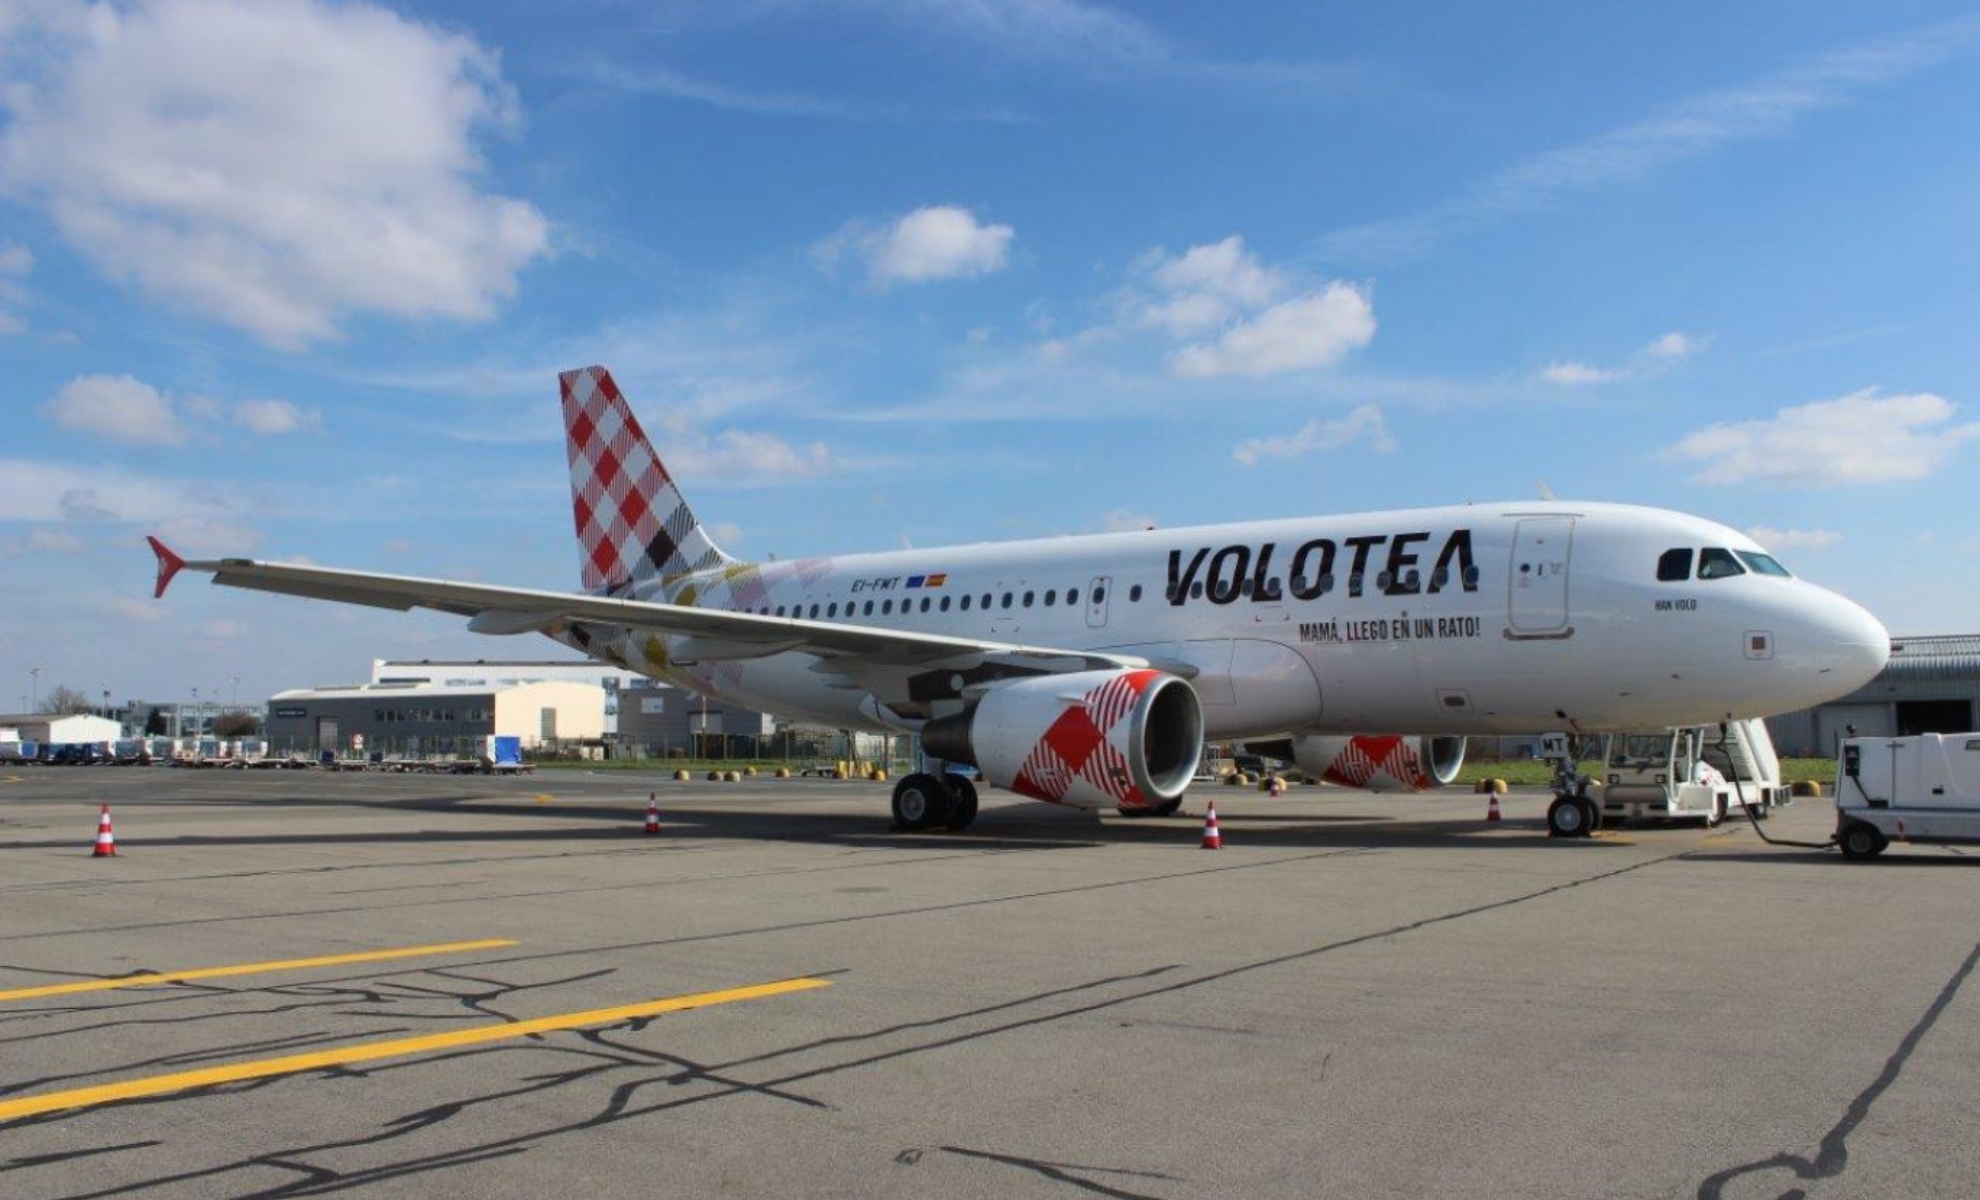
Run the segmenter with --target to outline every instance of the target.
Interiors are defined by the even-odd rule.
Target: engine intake
[[[1199,699],[1185,680],[1153,669],[1080,672],[1022,679],[996,685],[965,713],[930,720],[921,730],[922,746],[927,754],[977,767],[990,782],[1035,799],[1082,808],[1146,809],[1180,798],[1194,777],[1202,752],[1203,720]]]
[[[1330,783],[1376,791],[1418,791],[1444,787],[1455,780],[1465,758],[1466,738],[1454,736],[1408,737],[1396,735],[1362,735],[1354,736],[1306,736],[1293,739],[1294,760],[1302,771]]]

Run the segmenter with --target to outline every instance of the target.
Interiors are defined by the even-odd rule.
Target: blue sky
[[[120,698],[211,696],[362,679],[373,657],[541,655],[550,645],[467,636],[452,619],[351,610],[183,584],[154,604],[147,531],[193,554],[243,554],[554,588],[577,584],[554,373],[593,361],[610,365],[696,507],[734,553],[764,557],[1531,496],[1542,479],[1559,497],[1669,505],[1752,531],[1798,572],[1857,597],[1901,634],[1978,631],[1980,319],[1980,10],[1928,3],[1219,5],[873,0],[387,6],[319,0],[152,0],[0,3],[0,681],[0,709],[59,683]]]

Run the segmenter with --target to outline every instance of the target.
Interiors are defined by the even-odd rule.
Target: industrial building
[[[381,754],[387,756],[486,755],[494,736],[518,736],[524,749],[539,750],[554,745],[599,743],[604,735],[605,690],[591,683],[547,681],[506,685],[435,686],[415,684],[378,684],[284,691],[269,701],[266,735],[273,753],[319,754],[323,752]]]
[[[771,716],[735,703],[711,699],[648,679],[621,691],[617,752],[624,757],[664,758],[674,756],[711,757],[755,757],[773,752],[769,742],[781,731],[778,722]]]
[[[1851,694],[1816,707],[1767,719],[1767,726],[1778,752],[1787,757],[1829,757],[1835,753],[1838,740],[1852,729],[1861,736],[1888,737],[1927,733],[1955,733],[1975,730],[1980,700],[1980,634],[1894,638],[1889,663],[1872,681]]]
[[[118,721],[98,715],[85,713],[58,714],[37,714],[0,715],[0,742],[31,742],[44,745],[83,744],[106,746],[122,736],[122,728]]]
[[[589,684],[605,690],[604,736],[610,737],[618,731],[619,691],[647,682],[644,676],[604,663],[579,659],[535,660],[397,660],[373,659],[371,673],[372,685],[419,684],[446,687],[492,687],[541,682],[572,682]]]

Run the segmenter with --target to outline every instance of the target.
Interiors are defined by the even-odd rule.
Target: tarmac
[[[1489,825],[1485,797],[1451,791],[1401,796],[1298,787],[1283,798],[1207,786],[1172,820],[1096,819],[990,791],[967,834],[891,832],[886,784],[816,780],[678,783],[663,776],[555,771],[514,778],[97,768],[0,770],[0,1194],[9,1197],[541,1196],[1258,1197],[1967,1197],[1980,1173],[1972,1114],[1980,1110],[1980,861],[1949,849],[1896,847],[1873,864],[1762,844],[1746,825],[1628,828],[1579,842],[1546,838],[1543,794],[1515,792]],[[1804,798],[1768,822],[1770,833],[1822,841],[1834,825],[1828,801]],[[117,856],[90,855],[102,803],[114,816]],[[1199,849],[1204,801],[1217,802],[1224,849]],[[661,833],[641,832],[650,793],[660,804]]]

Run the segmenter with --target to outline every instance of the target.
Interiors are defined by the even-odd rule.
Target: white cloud
[[[1803,549],[1818,553],[1842,541],[1842,536],[1839,532],[1823,529],[1786,530],[1756,525],[1744,531],[1754,540],[1769,550],[1776,551]]]
[[[25,322],[12,309],[26,303],[27,294],[22,282],[33,269],[35,258],[28,248],[12,242],[0,243],[0,335],[21,333],[25,328]]]
[[[168,398],[158,390],[130,376],[93,376],[74,378],[43,406],[43,413],[64,428],[102,438],[126,442],[180,445],[186,440],[186,429]]]
[[[1391,453],[1398,447],[1378,405],[1362,405],[1343,418],[1312,420],[1288,438],[1254,439],[1243,442],[1233,452],[1233,458],[1247,468],[1269,459],[1291,459],[1322,451],[1329,451],[1364,442],[1376,453]]]
[[[1662,453],[1664,459],[1702,464],[1691,480],[1711,484],[1761,482],[1862,484],[1925,478],[1949,464],[1963,443],[1980,437],[1980,423],[1952,424],[1956,408],[1941,396],[1925,393],[1880,397],[1873,387],[1835,399],[1784,408],[1771,420],[1716,424],[1694,432]]]
[[[1659,114],[1575,144],[1538,153],[1486,177],[1452,199],[1420,212],[1335,231],[1321,239],[1321,252],[1329,257],[1407,257],[1426,253],[1440,240],[1512,217],[1548,210],[1571,198],[1633,183],[1668,165],[1741,142],[1783,135],[1810,113],[1845,102],[1856,92],[1893,82],[1930,67],[1965,49],[1980,32],[1980,17],[1962,17],[1805,60],[1744,84],[1682,100]]]
[[[1286,287],[1281,273],[1261,266],[1255,256],[1246,250],[1242,237],[1234,235],[1217,242],[1193,247],[1174,259],[1159,251],[1144,259],[1143,267],[1160,298],[1146,302],[1137,319],[1144,325],[1159,328],[1177,337],[1197,336],[1226,323],[1240,313],[1255,311],[1269,305]]]
[[[158,536],[178,553],[189,556],[217,554],[238,555],[254,552],[261,545],[262,535],[250,525],[229,518],[197,514],[182,514],[159,521],[156,526]]]
[[[1576,361],[1563,361],[1550,364],[1539,372],[1540,378],[1546,382],[1561,386],[1581,386],[1608,382],[1624,377],[1626,372],[1619,370],[1598,368]]]
[[[30,531],[25,537],[10,539],[0,544],[0,551],[13,558],[26,554],[48,553],[69,554],[80,552],[84,547],[82,540],[60,529],[46,528],[37,528]]]
[[[1625,366],[1610,368],[1599,367],[1575,360],[1558,361],[1550,364],[1538,373],[1540,379],[1550,384],[1569,387],[1593,385],[1627,379],[1647,378],[1664,373],[1709,347],[1713,338],[1674,331],[1659,337],[1638,351]]]
[[[952,206],[928,206],[916,209],[885,228],[876,229],[866,222],[852,221],[813,248],[813,257],[826,267],[849,253],[864,261],[870,283],[883,288],[897,283],[914,284],[993,273],[1007,268],[1014,234],[1012,227],[1002,224],[982,224],[968,209]]]
[[[242,401],[235,409],[237,423],[257,434],[274,436],[321,428],[321,413],[314,409],[302,409],[287,401],[278,399]]]
[[[547,221],[533,205],[483,190],[479,133],[514,127],[518,111],[495,54],[466,36],[409,20],[372,4],[292,0],[140,0],[65,10],[8,39],[34,39],[33,53],[0,44],[1,98],[9,118],[0,134],[0,177],[7,195],[42,206],[63,236],[109,276],[134,282],[153,297],[247,331],[273,346],[292,348],[339,335],[341,323],[358,315],[481,320],[516,290],[518,271],[547,251]]]
[[[248,508],[245,499],[223,493],[200,481],[176,481],[131,472],[106,464],[83,466],[41,460],[0,458],[0,521],[57,523],[132,520],[150,521],[189,516],[213,516]]]
[[[1369,297],[1353,285],[1337,281],[1320,290],[1282,302],[1234,326],[1215,341],[1188,345],[1171,358],[1171,370],[1184,378],[1235,375],[1258,377],[1330,366],[1352,349],[1367,345],[1377,329]]]
[[[1642,354],[1648,358],[1664,360],[1683,360],[1700,352],[1709,344],[1710,339],[1673,331],[1658,338],[1643,350]]]
[[[0,244],[0,277],[19,279],[30,273],[34,264],[34,256],[28,248],[15,243]]]
[[[798,447],[773,434],[731,429],[706,437],[689,436],[661,450],[669,468],[679,475],[734,486],[785,482],[815,477],[833,469],[837,464],[832,452],[821,442]]]

